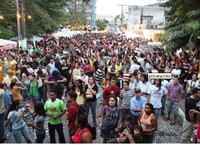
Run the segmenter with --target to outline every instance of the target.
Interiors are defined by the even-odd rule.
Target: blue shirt
[[[11,100],[10,96],[11,92],[10,90],[7,90],[4,95],[4,103],[6,111],[7,113],[10,103],[11,105]]]
[[[133,115],[138,116],[142,113],[141,112],[137,112],[133,111],[133,109],[138,108],[139,109],[143,109],[144,108],[146,103],[147,103],[147,101],[146,97],[142,96],[141,96],[139,100],[135,97],[137,96],[135,96],[130,100],[130,104],[131,112]]]

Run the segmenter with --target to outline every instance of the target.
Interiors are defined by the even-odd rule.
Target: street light
[[[28,19],[32,19],[32,16],[30,15],[27,16]]]
[[[4,18],[1,14],[0,16],[0,20],[3,20]]]

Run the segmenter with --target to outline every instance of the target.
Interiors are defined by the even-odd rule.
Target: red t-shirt
[[[90,133],[91,135],[92,137],[92,135],[89,129],[87,128],[86,128],[82,131],[81,132],[80,127],[75,133],[73,137],[72,138],[73,143],[83,143],[82,138],[83,134],[86,133]],[[91,141],[88,143],[92,143],[92,138]]]
[[[66,116],[68,119],[69,120],[68,125],[69,130],[75,130],[76,128],[75,121],[78,115],[78,110],[77,103],[74,101],[70,103],[66,113]]]
[[[113,87],[113,88],[109,86],[105,88],[103,94],[103,98],[105,99],[106,103],[106,105],[109,105],[109,101],[111,95],[112,96],[118,97],[120,93],[120,90],[118,86]]]
[[[199,139],[200,139],[200,124],[199,122],[198,126],[196,138]]]

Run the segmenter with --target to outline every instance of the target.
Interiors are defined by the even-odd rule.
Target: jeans
[[[31,140],[29,134],[28,128],[27,125],[24,125],[22,128],[18,129],[12,129],[12,133],[14,138],[17,144],[18,143],[22,143],[22,135],[26,141],[26,142],[30,142]]]
[[[184,118],[182,129],[181,143],[189,143],[190,141],[191,135],[192,137],[193,128],[193,124],[185,119]]]
[[[165,113],[165,105],[166,99],[166,95],[164,95],[161,100],[162,105],[161,110],[161,115],[164,115]]]
[[[178,102],[173,102],[169,101],[168,105],[168,109],[167,109],[169,114],[170,112],[171,114],[172,108],[173,110],[174,115],[178,115],[178,113],[179,107]]]
[[[5,112],[4,112],[0,114],[0,143],[3,143],[5,139],[5,129],[4,122],[5,116]]]
[[[128,115],[132,116],[131,115],[130,110],[129,108],[122,108],[120,112],[120,116],[122,120],[120,121],[124,122],[125,121],[125,117]]]
[[[25,84],[25,85],[27,89],[28,90],[23,90],[22,89],[21,94],[23,97],[24,101],[29,101],[30,99],[29,89],[30,85]]]
[[[50,139],[50,143],[56,143],[55,134],[55,129],[57,131],[59,138],[59,142],[62,143],[66,143],[63,130],[63,124],[62,123],[53,125],[49,123],[48,124]]]
[[[98,88],[98,91],[96,97],[99,101],[101,103],[102,103],[103,97],[103,90],[100,84],[99,85],[97,81],[96,83]]]
[[[42,100],[44,104],[46,102],[47,98],[46,92],[45,91],[45,87],[43,86],[39,88],[38,87],[39,97],[39,101],[41,101]]]
[[[154,108],[154,113],[157,119],[159,117],[161,110],[161,108]]]
[[[93,125],[96,127],[97,126],[96,117],[96,108],[97,104],[96,100],[94,101],[90,101],[86,100],[85,105],[86,110],[86,114],[89,115],[89,111],[91,107],[91,109],[93,121]]]

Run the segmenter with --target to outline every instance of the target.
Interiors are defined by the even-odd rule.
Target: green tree
[[[68,0],[66,4],[67,4],[67,8],[69,12],[68,11],[67,17],[68,21],[68,25],[70,25],[76,27],[81,26],[85,26],[86,24],[86,7],[89,6],[89,1],[91,0],[85,0],[85,1],[83,0],[84,3],[78,4],[77,5],[77,0]],[[78,6],[79,4],[79,8]]]
[[[17,33],[17,28],[16,11],[15,1],[11,0],[1,0],[0,3],[0,17],[1,15],[2,19],[0,19],[0,37],[3,38],[7,39],[11,37],[12,36],[18,36],[16,35]]]
[[[168,51],[174,51],[182,47],[183,47],[190,41],[194,42],[194,43],[198,48],[199,46],[199,41],[198,37],[200,34],[200,4],[198,0],[190,0],[192,1],[186,0],[170,0],[165,3],[162,6],[168,9],[169,9],[166,13],[166,17],[168,18],[167,23],[164,34],[160,36],[160,40],[161,40],[166,44]]]
[[[66,14],[64,11],[65,4],[63,0],[25,0],[25,5],[26,33],[27,37],[31,37],[34,35],[49,34],[59,29],[60,25],[64,25],[66,22]],[[2,38],[8,38],[12,37],[17,36],[17,27],[16,22],[17,24],[16,15],[16,5],[15,1],[11,0],[1,0],[0,3],[0,14],[4,16],[4,20],[0,20],[0,33]],[[29,16],[29,19],[26,17]]]
[[[107,26],[106,20],[104,19],[97,19],[96,24],[99,31],[101,31],[105,30],[105,29]]]

